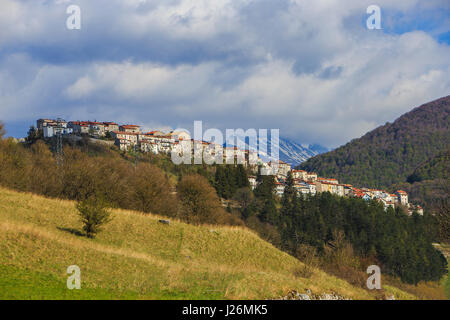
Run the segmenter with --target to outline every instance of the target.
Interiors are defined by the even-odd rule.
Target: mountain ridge
[[[388,188],[397,183],[405,181],[420,165],[446,149],[450,140],[449,120],[450,114],[450,96],[446,96],[417,107],[399,117],[392,123],[387,123],[344,145],[332,151],[314,157],[299,165],[299,169],[317,172],[321,175],[336,178],[346,183],[369,187]]]
[[[279,160],[283,161],[289,164],[294,167],[314,156],[318,155],[329,150],[325,147],[318,144],[301,144],[294,141],[288,138],[280,137],[279,140]],[[258,142],[267,144],[267,150],[268,154],[263,153],[259,152],[260,156],[266,161],[270,161],[271,143],[271,138]],[[226,143],[226,146],[232,147],[237,145],[239,143]],[[255,149],[248,146],[250,145],[245,140],[245,149]]]

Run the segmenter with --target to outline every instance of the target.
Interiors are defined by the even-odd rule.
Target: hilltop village
[[[181,142],[190,141],[191,150],[192,154],[200,153],[215,156],[216,145],[212,142],[193,140],[185,131],[172,131],[167,133],[160,131],[142,132],[141,126],[128,124],[120,125],[114,122],[82,121],[71,121],[47,119],[38,119],[37,128],[46,140],[57,135],[77,137],[87,136],[93,139],[108,141],[122,151],[134,150],[145,153],[149,152],[155,154],[170,154],[175,150],[182,154]],[[255,189],[258,184],[256,174],[260,166],[267,172],[274,172],[276,183],[276,194],[281,197],[283,195],[287,177],[291,173],[298,195],[313,195],[317,193],[328,192],[343,197],[352,197],[361,198],[367,201],[374,200],[381,202],[386,210],[390,207],[403,206],[410,216],[414,211],[423,216],[423,210],[421,206],[409,203],[407,193],[399,189],[394,194],[383,190],[372,189],[364,187],[360,188],[347,184],[339,183],[337,179],[320,177],[315,173],[292,169],[290,165],[280,160],[275,163],[263,161],[255,151],[245,150],[240,150],[236,147],[223,147],[223,162],[228,164],[231,157],[233,163],[238,162],[249,168],[253,174],[248,177],[251,188]],[[278,170],[273,170],[276,166]]]

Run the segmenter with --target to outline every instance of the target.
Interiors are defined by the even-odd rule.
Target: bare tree
[[[0,120],[0,138],[1,140],[6,133],[5,128],[4,130],[4,125]]]

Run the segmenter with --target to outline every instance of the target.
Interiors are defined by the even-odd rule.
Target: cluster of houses
[[[145,152],[169,154],[174,150],[178,151],[181,157],[184,153],[189,153],[189,158],[199,158],[203,160],[208,157],[212,160],[216,160],[220,153],[222,163],[241,163],[246,166],[252,163],[255,167],[259,165],[268,166],[259,157],[257,152],[246,150],[240,150],[236,147],[224,147],[215,143],[191,139],[190,135],[186,132],[182,131],[172,131],[168,133],[160,131],[143,132],[140,126],[136,125],[119,125],[114,122],[82,121],[70,121],[47,119],[39,119],[37,122],[37,128],[43,132],[44,138],[50,138],[60,133],[63,135],[73,135],[80,136],[84,135],[99,139],[107,137],[113,140],[115,145],[122,151],[135,150],[146,153]],[[186,142],[188,146],[189,150],[185,150]]]
[[[158,131],[146,132],[142,132],[140,126],[136,125],[120,125],[114,122],[82,121],[70,121],[46,119],[39,119],[37,122],[37,128],[43,132],[44,138],[50,138],[59,133],[66,135],[75,135],[80,136],[85,135],[98,139],[107,137],[113,140],[115,145],[121,150],[125,151],[131,149],[138,150],[143,152],[164,153],[169,153],[178,142],[180,138],[184,139],[183,132],[177,133],[172,132],[168,134]]]
[[[300,195],[314,195],[318,193],[327,192],[344,197],[357,197],[368,201],[374,199],[382,203],[385,209],[401,205],[408,209],[408,213],[417,212],[423,215],[423,209],[408,202],[408,195],[405,191],[399,190],[392,194],[386,191],[366,188],[358,188],[348,184],[341,184],[335,179],[318,177],[316,173],[308,172],[301,170],[293,170],[289,164],[280,160],[273,162],[265,162],[259,157],[257,152],[246,150],[240,150],[236,147],[221,147],[217,149],[215,144],[210,142],[193,140],[188,133],[182,131],[165,133],[160,131],[142,132],[139,125],[119,125],[114,122],[82,121],[71,121],[67,122],[61,119],[56,120],[48,119],[38,119],[37,128],[43,132],[44,138],[50,138],[59,133],[66,135],[87,135],[97,139],[107,137],[114,140],[114,144],[121,150],[126,151],[132,149],[157,154],[161,153],[168,154],[175,150],[179,150],[180,156],[183,152],[182,143],[188,142],[190,154],[195,156],[198,152],[202,157],[206,154],[212,157],[216,157],[216,152],[220,149],[223,163],[241,163],[252,170],[255,174],[260,166],[268,175],[272,171],[276,179],[276,195],[283,196],[287,176],[291,171],[295,188]],[[257,183],[256,176],[249,176],[249,181],[252,189],[256,189]]]
[[[414,205],[408,201],[408,194],[402,190],[398,190],[393,194],[383,190],[364,188],[358,188],[348,184],[341,184],[338,180],[331,178],[325,178],[319,177],[316,173],[292,169],[290,165],[280,160],[278,164],[279,168],[276,178],[276,194],[281,197],[283,195],[286,184],[286,177],[290,171],[294,182],[294,186],[298,193],[302,195],[314,195],[318,193],[327,192],[344,197],[352,197],[361,198],[367,201],[374,200],[381,202],[386,210],[390,207],[395,208],[395,206],[402,206],[407,209],[408,214],[411,215],[415,210],[418,214],[423,215],[423,208],[418,205]],[[252,188],[256,188],[257,184],[256,176],[250,176],[249,181]]]

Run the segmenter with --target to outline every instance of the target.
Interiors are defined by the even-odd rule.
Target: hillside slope
[[[360,186],[383,188],[388,188],[396,183],[405,182],[418,166],[449,148],[450,134],[449,126],[450,122],[450,95],[416,108],[400,117],[394,122],[381,126],[358,139],[353,140],[345,145],[333,151],[313,157],[299,166],[301,169],[318,172],[321,176],[334,177],[344,182]]]
[[[450,189],[449,179],[450,169],[450,148],[418,166],[414,172],[408,177],[407,182],[399,183],[395,185],[396,188],[403,189],[409,193],[409,197],[413,202],[423,204],[427,209],[436,210],[440,210],[440,207],[443,201],[448,201],[448,196]]]
[[[0,285],[0,299],[232,299],[255,299],[276,298],[286,294],[290,289],[302,292],[309,288],[313,293],[327,293],[334,292],[346,297],[356,299],[371,299],[375,297],[375,293],[354,287],[344,281],[328,275],[316,269],[310,278],[300,278],[295,272],[302,263],[287,254],[280,251],[247,229],[234,227],[193,226],[174,220],[169,226],[158,222],[159,217],[121,210],[114,210],[113,219],[95,239],[91,240],[79,235],[81,227],[73,202],[49,199],[28,193],[22,193],[0,188]],[[81,269],[82,290],[71,290],[66,289],[66,268],[71,265],[78,265]],[[385,292],[394,294],[397,299],[411,299],[415,296],[387,286]]]
[[[417,167],[412,174],[408,177],[407,181],[410,183],[420,182],[428,180],[443,179],[441,178],[447,179],[449,178],[450,166],[450,148],[442,152],[431,158]]]

